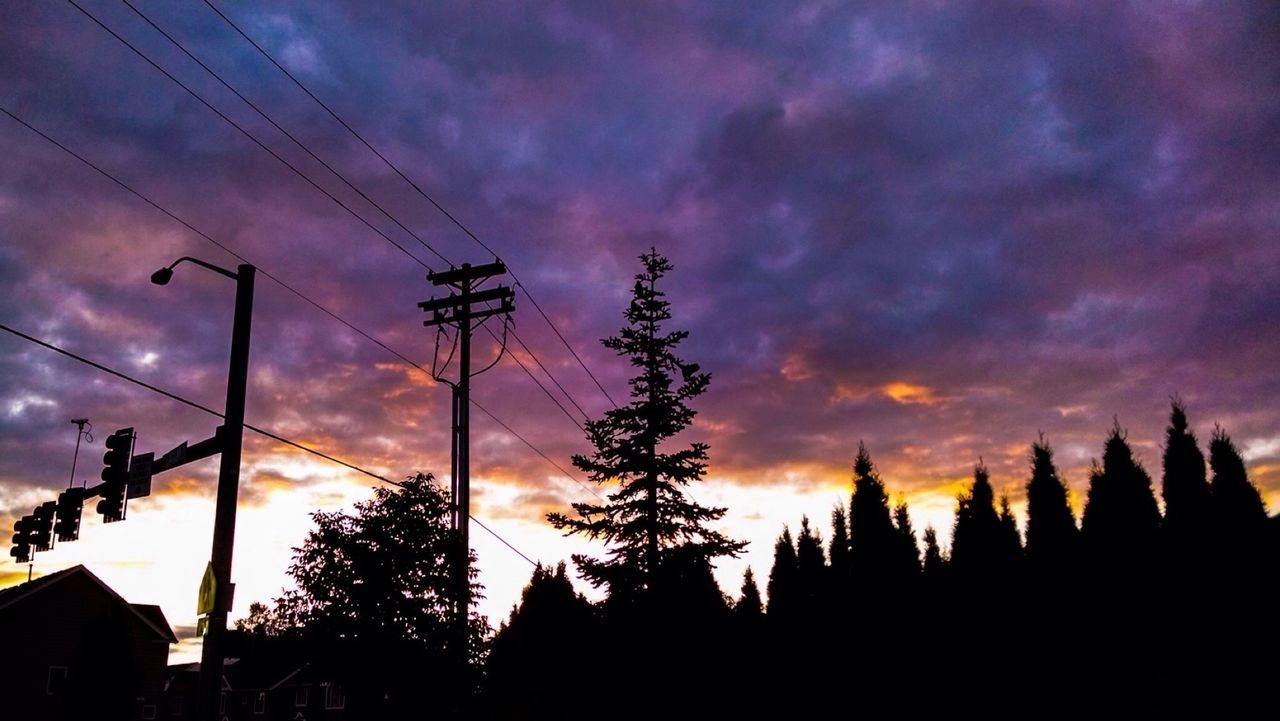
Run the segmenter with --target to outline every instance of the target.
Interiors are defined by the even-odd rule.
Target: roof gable
[[[82,565],[77,565],[34,580],[0,591],[0,612],[22,600],[55,586],[64,579],[82,575],[94,583],[120,604],[127,608],[150,629],[169,643],[177,643],[178,640],[158,606],[129,603],[108,585]]]

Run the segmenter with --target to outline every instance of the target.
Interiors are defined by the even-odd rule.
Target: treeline
[[[781,532],[762,601],[760,583],[748,569],[735,602],[719,591],[706,564],[688,564],[658,602],[592,605],[575,593],[563,568],[537,570],[521,602],[493,640],[487,666],[486,695],[495,716],[550,718],[576,702],[630,712],[785,714],[806,709],[839,709],[842,716],[966,709],[996,715],[1052,715],[1103,708],[1147,714],[1197,704],[1264,706],[1278,677],[1274,641],[1266,630],[1274,621],[1280,530],[1248,476],[1240,452],[1220,427],[1210,437],[1207,462],[1181,403],[1174,401],[1164,443],[1159,510],[1154,483],[1117,424],[1104,440],[1101,462],[1093,462],[1083,511],[1077,524],[1049,442],[1042,437],[1029,447],[1026,528],[1021,530],[1005,496],[997,500],[983,463],[976,465],[972,484],[958,499],[949,549],[942,548],[933,528],[925,528],[921,547],[905,501],[894,505],[865,445],[856,454],[850,503],[834,508],[827,538],[807,519]]]

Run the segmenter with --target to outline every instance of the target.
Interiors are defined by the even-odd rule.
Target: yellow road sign
[[[216,589],[216,583],[213,568],[211,563],[207,564],[205,572],[200,585],[198,597],[197,614],[202,615],[212,613],[215,607]]]

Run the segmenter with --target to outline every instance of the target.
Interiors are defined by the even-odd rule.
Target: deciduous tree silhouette
[[[664,443],[689,426],[696,414],[687,403],[706,390],[711,375],[675,356],[676,347],[688,336],[686,331],[664,332],[663,325],[671,318],[670,305],[657,285],[673,266],[653,249],[640,257],[644,269],[636,277],[631,303],[624,314],[628,324],[602,344],[626,358],[638,372],[629,382],[631,402],[585,424],[588,439],[595,449],[591,456],[573,456],[573,463],[598,484],[617,482],[619,486],[604,503],[574,503],[575,517],[553,512],[547,516],[553,526],[569,535],[579,534],[607,543],[608,553],[604,560],[580,554],[573,557],[584,577],[597,586],[607,585],[611,596],[630,599],[655,588],[665,562],[709,561],[724,555],[736,556],[747,544],[730,539],[708,525],[722,518],[725,508],[702,506],[685,495],[684,487],[703,478],[707,463],[707,445],[698,441],[678,450],[667,449]]]
[[[357,713],[388,718],[405,717],[420,702],[416,689],[422,673],[435,673],[448,691],[436,699],[440,708],[456,707],[462,700],[449,694],[469,694],[478,677],[470,670],[457,667],[455,626],[451,623],[457,590],[452,562],[459,540],[449,524],[450,499],[429,474],[418,474],[403,481],[398,489],[375,488],[373,500],[355,503],[354,513],[317,511],[311,515],[315,525],[295,552],[288,572],[297,587],[276,600],[275,609],[259,608],[241,628],[305,640],[313,660],[338,669],[350,686],[349,704]],[[475,611],[474,602],[484,596],[473,572],[468,648],[473,663],[482,660],[489,630],[487,620]],[[385,658],[401,658],[399,665],[386,666]]]

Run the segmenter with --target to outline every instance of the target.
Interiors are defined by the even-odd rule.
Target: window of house
[[[65,691],[68,674],[68,669],[64,666],[49,666],[48,671],[46,689],[47,695],[56,696],[60,695]]]
[[[325,709],[345,709],[345,695],[342,688],[339,684],[328,684],[325,689]]]
[[[264,714],[265,712],[266,698],[265,692],[258,692],[254,698],[253,713],[257,715]]]
[[[306,707],[309,702],[309,687],[305,686],[298,686],[295,690],[295,707]]]
[[[142,708],[141,718],[148,721],[156,718],[157,712],[156,706],[152,704],[145,704]]]

